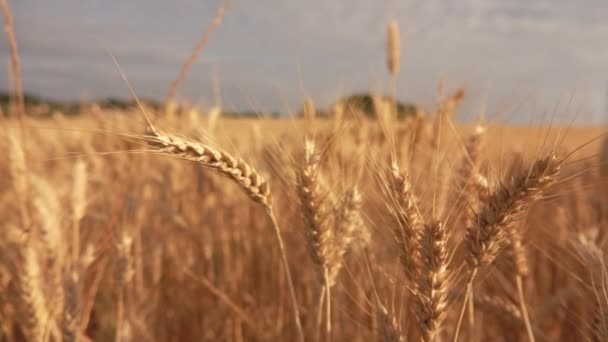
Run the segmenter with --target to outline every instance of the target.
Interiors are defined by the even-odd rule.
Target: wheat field
[[[458,118],[464,90],[440,91],[434,108],[418,109],[414,115],[398,118],[395,104],[375,101],[377,117],[370,117],[352,105],[337,106],[321,117],[310,99],[305,104],[302,117],[229,118],[221,115],[222,108],[205,109],[172,102],[179,83],[228,8],[221,8],[216,20],[181,71],[160,109],[140,104],[121,110],[83,104],[79,115],[38,118],[29,115],[20,95],[19,61],[15,43],[12,62],[16,93],[14,104],[0,121],[0,149],[7,158],[0,165],[0,214],[2,218],[0,241],[0,341],[595,341],[608,341],[608,276],[605,260],[608,214],[608,141],[603,136],[607,128],[555,124],[550,117],[535,125],[508,125],[486,119],[482,112],[476,122],[462,123]],[[395,96],[400,54],[398,24],[392,22],[387,29],[387,65]],[[10,39],[15,40],[10,28],[10,11],[2,0]]]

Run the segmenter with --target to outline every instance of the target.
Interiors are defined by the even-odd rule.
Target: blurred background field
[[[328,4],[286,0],[280,4],[236,2],[182,3],[174,8],[185,18],[204,11],[205,30],[194,37],[176,34],[184,30],[158,1],[142,9],[134,2],[120,11],[98,1],[84,4],[19,2],[0,0],[7,34],[0,47],[7,60],[8,89],[0,98],[0,222],[0,341],[608,341],[608,272],[606,265],[608,210],[608,141],[603,117],[605,44],[594,44],[608,32],[598,19],[606,8],[591,1],[577,16],[569,3],[471,2],[465,7],[441,2],[416,6],[362,2]],[[151,39],[171,35],[148,21],[159,16],[174,24],[176,42]],[[296,63],[278,49],[305,50]],[[198,39],[190,55],[175,52]],[[169,62],[182,66],[178,73],[159,67]],[[53,13],[64,13],[65,21],[48,22]],[[310,17],[327,16],[318,27]],[[574,87],[584,95],[563,94]],[[260,50],[256,44],[264,36],[268,41]],[[99,52],[101,44],[116,53]]]

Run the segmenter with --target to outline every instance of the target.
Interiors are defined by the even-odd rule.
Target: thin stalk
[[[478,340],[475,337],[475,320],[474,299],[474,292],[472,288],[471,290],[468,301],[468,314],[469,330],[473,332],[471,337],[470,340],[474,341]]]
[[[24,123],[25,111],[25,106],[22,83],[19,53],[15,36],[13,17],[7,0],[0,0],[0,6],[6,21],[5,28],[6,33],[11,52],[10,57],[10,63],[13,75],[12,79],[14,83],[14,91],[17,98],[18,113],[20,128],[22,135],[25,135],[25,127]]]
[[[330,342],[331,340],[331,300],[330,291],[331,287],[329,281],[329,271],[327,267],[325,267],[324,272],[325,284],[325,288],[327,293],[326,308],[326,342]]]
[[[294,316],[299,342],[305,342],[304,335],[300,319],[299,310],[292,278],[286,252],[281,234],[280,229],[273,211],[272,207],[268,206],[267,209],[267,213],[272,223],[276,236],[279,246],[281,256],[284,266],[292,304]]]
[[[324,286],[323,287],[322,285],[321,290],[319,297],[319,301],[317,307],[317,315],[315,331],[315,341],[320,341],[320,332],[322,324],[323,310],[323,306],[326,292]]]
[[[473,282],[477,273],[478,268],[474,268],[476,269],[473,269],[470,275],[467,285],[467,287],[464,300],[457,325],[455,333],[453,338],[453,342],[457,342],[458,340],[460,330],[468,302],[468,299],[471,294],[473,285]]]
[[[395,129],[393,123],[397,122],[398,114],[397,86],[397,74],[392,74],[391,77],[391,92],[392,98],[390,112],[388,116],[386,131],[390,144],[390,148],[394,151],[396,151],[395,138],[395,132],[393,131],[389,133],[389,129]]]
[[[125,315],[124,310],[125,312],[124,303],[124,291],[125,293],[124,287],[121,287],[119,294],[117,305],[117,311],[116,315],[117,315],[116,329],[115,342],[118,342],[122,341],[122,337],[124,326],[124,317]]]
[[[530,342],[535,342],[535,339],[533,330],[527,310],[525,302],[524,294],[523,289],[523,281],[522,276],[518,275],[516,277],[516,283],[518,292],[520,309],[521,310],[522,318],[525,324],[527,334]]]

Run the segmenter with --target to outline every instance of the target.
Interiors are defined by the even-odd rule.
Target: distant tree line
[[[136,107],[136,101],[110,97],[106,98],[90,103],[83,103],[76,101],[62,101],[50,100],[37,96],[29,94],[25,94],[24,99],[27,112],[31,115],[38,116],[50,116],[56,112],[60,112],[66,115],[77,115],[86,110],[82,105],[94,105],[103,110],[113,109],[116,110],[125,110]],[[393,106],[393,99],[389,96],[378,96],[367,93],[359,93],[344,97],[335,102],[331,108],[324,110],[317,110],[317,117],[328,117],[332,116],[334,108],[338,105],[342,106],[346,116],[354,114],[352,113],[362,114],[370,118],[377,118],[379,108],[393,108],[386,105]],[[410,116],[415,115],[417,107],[413,104],[396,101],[397,117],[401,119]],[[12,97],[6,92],[0,92],[0,107],[4,116],[10,114],[9,106]],[[261,115],[253,111],[224,111],[222,115],[228,117],[257,117]],[[157,101],[148,99],[141,99],[147,106],[157,110],[161,107],[161,103]],[[278,117],[281,115],[275,112],[265,115],[272,117]]]
[[[56,112],[60,112],[66,115],[76,115],[81,113],[83,109],[83,104],[89,105],[92,103],[84,103],[77,101],[61,101],[45,99],[36,95],[24,94],[24,100],[27,112],[32,115],[39,116],[49,116]],[[124,110],[129,108],[133,108],[136,104],[134,100],[127,100],[109,97],[93,103],[102,109],[109,109]],[[0,107],[5,116],[10,114],[9,108],[11,101],[11,94],[4,92],[0,92]],[[156,109],[160,107],[160,103],[153,100],[141,99],[146,105]]]
[[[329,109],[314,109],[316,117],[330,117],[334,115],[339,105],[343,113],[346,117],[353,115],[363,115],[369,118],[375,118],[379,116],[379,111],[393,111],[395,104],[393,97],[389,96],[381,96],[368,93],[358,93],[338,99]],[[396,100],[396,108],[397,118],[400,119],[415,115],[417,109],[415,105],[410,103],[406,103]],[[305,112],[312,110],[305,107],[313,106],[306,101],[298,115],[305,116]]]
[[[377,96],[367,93],[361,93],[348,96],[339,100],[347,114],[350,111],[359,111],[371,118],[375,118],[379,115],[378,110],[381,110],[378,101],[382,101],[385,106],[394,106],[394,98],[390,96]],[[398,100],[396,102],[396,111],[398,119],[402,119],[416,114],[416,105],[409,103],[404,103]]]

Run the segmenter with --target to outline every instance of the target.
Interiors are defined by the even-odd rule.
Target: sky
[[[444,79],[447,91],[464,86],[469,95],[458,117],[464,120],[475,118],[484,102],[490,119],[510,122],[571,121],[582,123],[608,122],[608,0],[393,0],[236,0],[179,89],[178,98],[206,106],[213,105],[218,97],[214,95],[214,78],[219,86],[222,106],[228,109],[291,112],[300,109],[304,96],[310,96],[320,108],[329,105],[339,96],[362,91],[389,92],[385,53],[386,25],[393,19],[399,22],[401,33],[401,68],[398,78],[398,95],[401,100],[419,103],[429,109],[434,109],[439,80]],[[162,99],[182,65],[222,4],[222,0],[117,0],[10,0],[21,57],[24,88],[27,92],[54,99],[71,100],[111,96],[129,98],[129,93],[109,55],[115,55],[139,95],[148,98]],[[9,47],[5,36],[0,34],[0,56],[3,61],[8,61]],[[0,89],[8,88],[8,63],[0,66],[0,78],[7,80]]]

